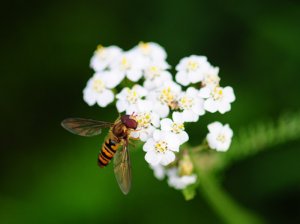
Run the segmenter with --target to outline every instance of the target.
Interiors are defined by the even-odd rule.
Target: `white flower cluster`
[[[85,102],[91,106],[97,103],[101,107],[105,107],[116,100],[116,107],[119,113],[135,114],[138,124],[137,131],[132,132],[131,136],[145,142],[142,149],[146,152],[145,159],[156,172],[164,166],[163,174],[168,176],[168,184],[177,189],[182,189],[196,181],[196,176],[192,174],[179,176],[178,167],[168,168],[171,163],[176,163],[176,153],[180,152],[180,146],[188,141],[189,136],[185,129],[185,123],[198,121],[200,116],[204,115],[206,111],[212,113],[217,112],[224,113],[230,111],[232,103],[235,99],[232,87],[220,87],[219,68],[211,66],[206,57],[194,55],[181,59],[176,68],[175,82],[169,70],[170,66],[166,60],[167,54],[161,46],[152,42],[146,43],[142,42],[126,52],[116,46],[105,47],[100,45],[95,51],[90,64],[95,73],[89,80],[83,92]],[[228,125],[223,126],[216,122],[208,126],[209,132],[207,139],[209,147],[218,151],[226,151],[229,147],[231,140],[232,132]],[[129,82],[131,87],[120,88],[121,81]]]

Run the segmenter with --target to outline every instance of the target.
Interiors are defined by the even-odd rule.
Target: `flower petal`
[[[173,124],[172,120],[168,118],[163,118],[165,119],[162,119],[160,123],[161,125],[161,130],[166,131],[171,131],[172,125]]]
[[[129,70],[127,73],[127,78],[132,81],[135,82],[137,82],[142,76],[142,71],[140,70]]]
[[[162,156],[154,151],[152,150],[151,150],[147,152],[145,156],[145,160],[150,164],[154,166],[158,165],[160,162],[162,158]]]
[[[219,132],[222,128],[223,127],[221,123],[216,121],[217,122],[214,122],[208,125],[208,128],[209,132]]]
[[[201,88],[199,91],[199,96],[203,98],[209,98],[211,93],[211,89],[208,87],[203,87],[205,88]]]
[[[143,151],[147,151],[146,152],[153,150],[154,148],[155,141],[151,138],[149,138],[145,144],[143,146]]]
[[[204,109],[212,113],[216,113],[214,112],[218,111],[218,106],[219,108],[218,104],[218,101],[214,101],[214,100],[210,98],[206,100],[205,99],[204,105]]]
[[[112,91],[106,89],[107,90],[103,90],[102,94],[99,94],[97,97],[97,104],[101,107],[106,107],[109,103],[113,102],[114,98],[114,95]]]
[[[224,95],[227,101],[232,102],[236,101],[235,100],[235,97],[234,92],[232,87],[228,86],[223,89],[224,93]]]
[[[189,140],[189,136],[188,136],[187,132],[183,131],[182,132],[177,135],[179,135],[180,143],[181,144],[182,144],[188,141]]]
[[[181,71],[177,73],[175,77],[176,82],[184,86],[188,86],[186,85],[190,84],[190,82],[188,78],[188,74],[185,72]]]
[[[127,106],[129,106],[125,103],[126,102],[122,100],[118,100],[116,103],[116,106],[119,113],[124,112],[125,111]]]
[[[168,151],[164,153],[164,154],[161,158],[161,159],[160,163],[165,166],[168,165],[175,160],[175,155],[172,151]]]
[[[83,98],[86,103],[90,106],[94,105],[96,102],[96,93],[90,89],[89,88],[85,88],[87,89],[84,89],[83,94]]]
[[[189,79],[191,83],[197,83],[203,80],[204,75],[203,74],[202,70],[198,69],[200,70],[198,70],[195,72],[190,72],[189,75]]]
[[[219,109],[218,107],[218,111],[222,114],[223,114],[231,110],[231,104],[229,102],[225,102],[223,100],[220,104]]]

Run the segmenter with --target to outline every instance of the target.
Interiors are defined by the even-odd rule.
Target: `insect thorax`
[[[111,131],[114,136],[119,139],[119,141],[122,139],[124,139],[128,138],[129,133],[129,129],[120,121],[117,121],[113,127],[112,127]]]

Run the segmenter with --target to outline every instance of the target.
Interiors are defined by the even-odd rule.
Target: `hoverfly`
[[[114,171],[117,181],[122,192],[126,195],[130,191],[131,185],[131,166],[129,154],[128,149],[129,138],[131,131],[136,130],[138,124],[136,120],[134,115],[121,115],[114,123],[81,118],[70,118],[63,120],[61,124],[63,128],[74,134],[87,137],[101,134],[103,128],[110,128],[108,136],[106,138],[98,155],[98,164],[101,168],[107,166],[111,159],[114,157]],[[121,145],[122,149],[118,150]]]

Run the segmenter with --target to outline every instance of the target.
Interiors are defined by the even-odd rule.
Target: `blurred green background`
[[[82,101],[82,91],[92,71],[89,67],[89,60],[98,44],[119,46],[127,50],[141,41],[153,41],[162,45],[168,51],[168,62],[174,67],[182,57],[193,54],[206,55],[212,64],[220,67],[221,85],[233,85],[237,98],[231,112],[224,115],[213,114],[190,126],[191,144],[197,144],[200,135],[205,136],[207,123],[216,120],[229,123],[235,131],[254,123],[275,120],[286,111],[297,111],[300,107],[300,1],[199,1],[195,0],[151,1],[50,1],[12,0],[1,3],[1,90],[1,106],[2,126],[0,160],[0,224],[21,223],[208,223],[224,223],[200,193],[194,200],[186,202],[181,193],[168,187],[167,183],[156,180],[143,158],[144,154],[140,149],[132,149],[133,183],[132,190],[128,196],[122,195],[116,183],[111,166],[101,171],[96,164],[97,153],[102,143],[104,136],[89,139],[77,137],[68,133],[60,127],[61,120],[67,117],[78,116],[112,121],[118,116],[114,105],[101,110],[98,106],[90,107]],[[222,186],[239,204],[260,216],[269,223],[300,223],[300,141],[296,140],[250,157],[231,166],[222,173]]]

